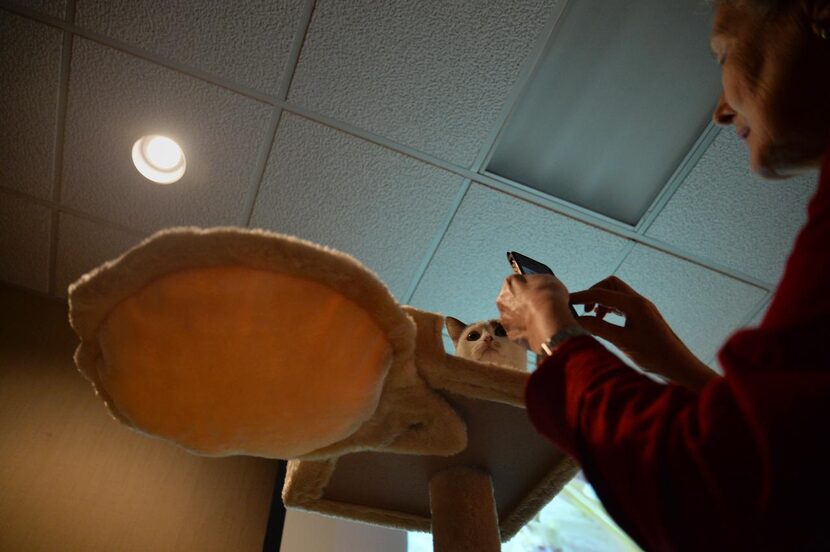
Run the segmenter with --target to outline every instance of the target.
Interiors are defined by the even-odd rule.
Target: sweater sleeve
[[[816,539],[827,538],[826,505],[830,491],[830,431],[830,255],[830,151],[822,183],[809,208],[809,221],[799,236],[775,299],[761,327],[736,333],[718,355],[726,375],[714,381],[697,395],[680,386],[659,384],[633,371],[590,336],[570,339],[530,377],[526,393],[528,415],[538,430],[577,459],[612,517],[646,550],[721,550],[814,549]]]
[[[741,548],[735,545],[757,517],[763,461],[760,447],[726,380],[715,381],[698,396],[680,386],[659,384],[631,370],[592,338],[584,337],[568,341],[530,377],[526,397],[529,416],[538,430],[577,459],[612,517],[646,550],[708,550]],[[704,533],[698,530],[704,525],[708,530]]]

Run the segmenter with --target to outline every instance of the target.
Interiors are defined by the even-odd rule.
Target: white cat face
[[[446,323],[449,334],[455,345],[457,356],[471,360],[497,364],[524,371],[527,369],[527,352],[526,348],[509,340],[506,331],[497,320],[483,321],[468,325],[452,317],[446,317]]]

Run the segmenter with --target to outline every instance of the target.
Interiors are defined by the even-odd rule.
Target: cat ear
[[[445,322],[449,335],[454,343],[458,341],[467,325],[463,322],[455,318],[451,317],[446,317]]]

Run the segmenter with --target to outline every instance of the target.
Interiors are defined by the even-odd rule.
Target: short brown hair
[[[782,8],[788,4],[788,0],[710,0],[710,4],[716,7],[723,4],[741,4],[758,9],[771,12]]]

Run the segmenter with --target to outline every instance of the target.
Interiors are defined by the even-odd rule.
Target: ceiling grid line
[[[70,31],[64,30],[63,34],[57,105],[53,174],[53,183],[51,193],[52,205],[60,205],[61,201],[63,170],[63,158],[69,87],[69,79],[71,66],[73,35]],[[52,206],[49,240],[48,289],[50,293],[55,294],[59,238],[59,225],[60,211]],[[66,6],[65,17],[68,22],[74,22],[75,14],[75,0],[68,0]]]
[[[0,7],[12,13],[70,32],[75,35],[141,59],[178,72],[188,76],[228,90],[237,94],[278,107],[284,107],[285,102],[272,95],[257,90],[248,86],[236,83],[225,78],[197,68],[164,57],[153,52],[76,25],[17,5],[9,5],[4,0],[0,0]]]
[[[409,304],[414,296],[416,290],[446,235],[471,186],[471,182],[468,178],[463,183],[452,203],[445,219],[435,233],[432,241],[416,270],[411,282],[403,295],[400,299],[402,304]]]
[[[22,191],[0,185],[0,192],[17,197],[46,208],[55,211],[60,214],[67,214],[112,230],[124,233],[143,239],[148,235],[146,232],[140,231],[103,218],[63,205],[58,204],[51,200],[36,197]]]
[[[666,206],[711,145],[720,133],[720,128],[711,120],[706,128],[677,168],[661,191],[652,203],[635,228],[636,233],[645,235]]]
[[[58,212],[72,216],[107,228],[133,236],[142,240],[146,238],[149,234],[146,232],[127,227],[106,219],[92,215],[82,211],[58,204],[55,208]]]
[[[657,239],[642,235],[640,240],[635,240],[638,244],[646,246],[661,252],[696,265],[751,286],[767,291],[774,289],[775,284],[770,283],[707,259],[704,259],[681,250],[667,243]]]
[[[614,268],[608,276],[615,276],[619,271],[625,262],[637,246],[637,242],[630,240],[626,247],[622,250],[619,261],[615,264]]]
[[[585,224],[632,241],[636,244],[643,245],[719,273],[738,281],[766,290],[774,288],[774,284],[762,280],[742,272],[690,253],[661,240],[645,235],[638,234],[631,229],[622,228],[619,224],[608,224],[596,218],[592,220],[571,212],[575,208],[565,207],[556,204],[558,200],[553,200],[545,194],[536,191],[515,183],[503,183],[491,177],[472,180],[488,188],[493,189]]]
[[[280,120],[282,116],[283,110],[279,108],[273,108],[266,133],[266,137],[263,141],[261,152],[257,160],[254,182],[247,196],[245,209],[242,214],[241,226],[250,227],[256,204],[262,185],[266,171],[268,162],[275,142]]]
[[[511,190],[507,193],[515,193],[516,197],[528,200],[562,215],[611,232],[621,232],[634,235],[633,227],[625,223],[578,205],[502,176],[484,170],[479,176],[478,182],[493,189],[503,191]]]
[[[756,316],[764,310],[772,299],[774,295],[774,291],[767,291],[758,301],[757,305],[750,309],[748,313],[741,321],[738,326],[734,328],[731,335],[740,330],[749,327],[750,323],[754,320]],[[703,363],[710,367],[717,359],[720,349],[718,349]],[[725,339],[723,343],[725,345],[727,341]]]
[[[615,226],[611,226],[595,220],[588,220],[584,217],[576,215],[566,209],[559,206],[548,197],[544,197],[539,193],[518,189],[514,186],[506,185],[493,179],[469,173],[466,178],[487,188],[495,190],[564,216],[623,238],[631,240],[639,244],[650,247],[661,252],[690,262],[736,280],[767,291],[775,287],[774,285],[749,275],[714,262],[691,254],[660,240]],[[18,195],[31,198],[28,194],[13,191]],[[107,224],[111,226],[116,224],[108,220]],[[134,234],[139,230],[129,229]],[[5,186],[0,185],[1,189],[8,190]],[[88,219],[89,215],[84,214]]]
[[[287,101],[288,93],[296,71],[302,49],[305,43],[311,23],[314,12],[316,8],[317,0],[307,0],[304,6],[303,12],[298,25],[298,30],[294,37],[288,59],[285,75],[278,90],[278,97],[284,101]]]
[[[0,182],[0,191],[7,194],[20,198],[49,209],[57,209],[58,205],[51,199],[45,199],[17,189],[8,187]]]
[[[751,309],[745,318],[741,322],[741,327],[746,327],[760,314],[769,306],[775,295],[775,289],[768,291],[766,295],[759,299],[757,305]]]
[[[267,168],[268,161],[273,150],[283,111],[281,107],[276,107],[270,121],[262,153],[257,163],[256,177],[256,183],[246,202],[246,207],[243,226],[250,227]],[[316,0],[307,0],[294,37],[286,67],[286,71],[278,90],[278,96],[285,101],[296,70],[302,48],[309,29],[314,10],[316,6]]]
[[[510,93],[505,100],[496,122],[482,144],[478,154],[471,167],[472,172],[480,173],[486,167],[502,132],[524,91],[536,72],[546,49],[566,11],[569,0],[559,0],[553,7],[550,17],[535,43],[528,57],[524,62]]]

